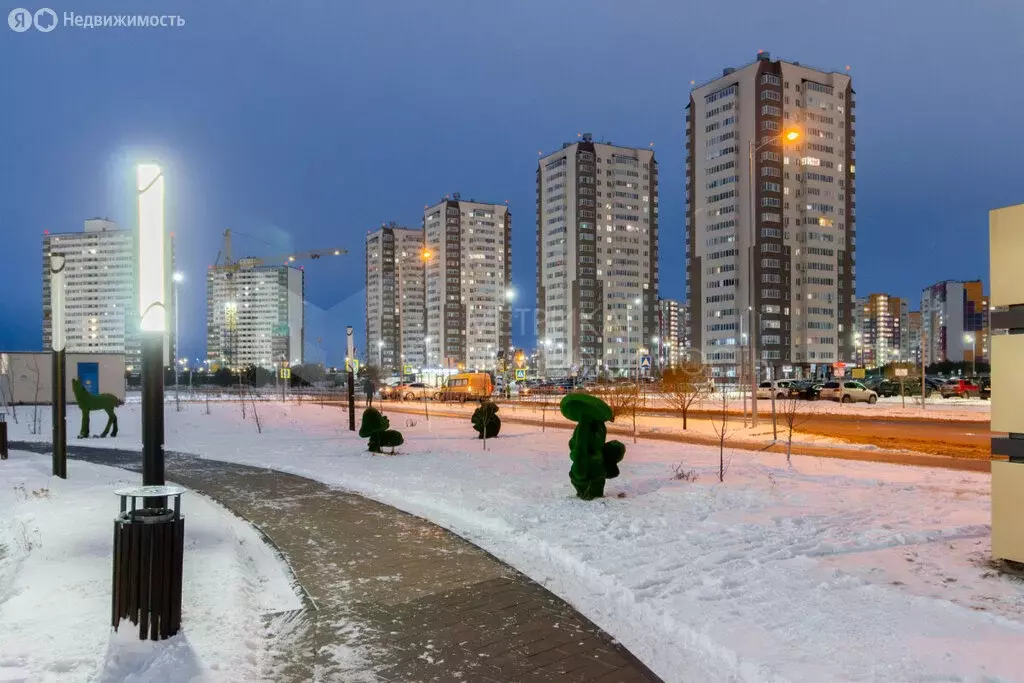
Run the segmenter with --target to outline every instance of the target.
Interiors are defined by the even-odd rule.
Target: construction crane
[[[228,367],[233,368],[235,364],[238,338],[238,308],[235,275],[240,271],[268,265],[281,265],[286,266],[301,260],[317,260],[324,256],[339,256],[349,253],[343,248],[332,248],[282,254],[270,257],[244,257],[234,261],[232,251],[232,231],[228,228],[224,233],[224,240],[222,249],[218,254],[214,264],[210,269],[214,275],[222,273],[227,287],[224,308],[224,323],[225,337],[222,349],[225,363]],[[210,297],[215,301],[217,297]]]

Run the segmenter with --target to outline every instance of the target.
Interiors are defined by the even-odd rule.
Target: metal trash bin
[[[0,460],[6,460],[9,456],[8,427],[6,419],[6,413],[0,413]]]
[[[180,499],[185,490],[176,486],[146,486],[116,490],[115,494],[120,497],[120,512],[114,523],[113,569],[112,576],[112,625],[116,631],[121,621],[126,618],[139,627],[139,639],[160,640],[175,635],[180,627],[181,615],[184,520],[180,513]],[[167,498],[173,498],[173,508],[167,508]],[[143,507],[137,507],[141,498]]]

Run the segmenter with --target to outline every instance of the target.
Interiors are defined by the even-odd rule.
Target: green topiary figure
[[[487,438],[494,438],[499,434],[501,425],[501,420],[496,414],[500,408],[493,402],[484,400],[474,412],[472,416],[472,421],[473,427],[478,433],[478,438],[482,439]]]
[[[368,451],[376,453],[382,452],[382,447],[391,447],[391,453],[394,454],[394,448],[404,443],[404,439],[401,433],[395,430],[391,430],[389,419],[373,407],[366,409],[363,414],[359,432],[360,437],[369,439],[368,444]]]
[[[394,449],[404,443],[404,439],[401,433],[396,430],[388,429],[377,433],[380,447],[387,447],[391,449],[390,453],[394,455]]]
[[[111,394],[91,394],[82,384],[78,378],[72,378],[72,386],[76,401],[82,412],[82,425],[78,438],[88,438],[90,434],[90,424],[89,415],[91,411],[101,410],[107,412],[108,422],[100,437],[107,437],[109,432],[111,437],[116,437],[118,433],[117,417],[113,409],[124,404],[117,397]]]
[[[587,501],[603,496],[606,479],[619,476],[618,463],[622,461],[625,453],[625,445],[618,441],[606,442],[607,431],[604,422],[613,421],[612,410],[605,402],[595,396],[579,393],[565,395],[560,404],[560,410],[567,419],[578,423],[569,442],[572,464],[569,475],[578,497]]]

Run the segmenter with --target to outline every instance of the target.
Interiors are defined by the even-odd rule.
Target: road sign
[[[833,369],[833,377],[845,377],[845,365],[837,365]]]
[[[899,377],[905,377],[909,376],[909,370],[906,368],[894,368],[894,376]]]
[[[864,379],[866,375],[866,370],[863,368],[853,368],[851,374],[852,378],[857,379]]]
[[[291,368],[286,367],[282,367],[279,371],[279,375],[280,379],[291,379]]]
[[[651,356],[643,356],[641,359],[641,365],[640,363],[642,369],[651,369]]]
[[[526,380],[526,369],[515,369],[515,380]]]

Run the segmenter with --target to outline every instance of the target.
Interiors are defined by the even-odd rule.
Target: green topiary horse
[[[619,476],[618,463],[622,461],[626,450],[625,445],[618,441],[606,442],[607,431],[604,422],[613,421],[612,410],[603,400],[587,394],[573,393],[565,396],[560,403],[560,410],[567,419],[578,423],[569,442],[572,464],[569,475],[578,497],[585,500],[603,497],[606,479]]]
[[[108,422],[100,437],[107,437],[109,432],[111,437],[116,437],[118,433],[118,427],[116,415],[114,409],[124,403],[113,394],[102,394],[94,395],[87,391],[78,378],[72,378],[72,386],[76,401],[82,412],[82,426],[78,438],[88,438],[90,434],[90,423],[89,416],[90,412],[101,410],[106,412],[108,416]]]

